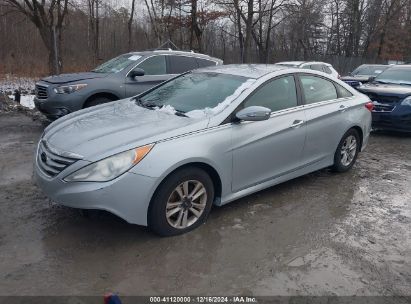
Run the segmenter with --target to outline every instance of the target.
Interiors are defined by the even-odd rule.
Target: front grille
[[[395,109],[395,105],[385,104],[374,103],[373,113],[374,112],[391,112]]]
[[[371,101],[380,103],[381,104],[393,104],[393,105],[400,101],[401,98],[394,96],[389,96],[379,95],[371,93],[367,93],[368,97],[372,100]]]
[[[45,86],[40,85],[36,84],[35,89],[35,94],[38,99],[47,99],[48,95],[47,91],[47,87]]]
[[[79,159],[62,156],[52,151],[43,140],[39,146],[37,158],[37,162],[40,168],[44,173],[50,177],[53,177],[57,175],[69,166]]]

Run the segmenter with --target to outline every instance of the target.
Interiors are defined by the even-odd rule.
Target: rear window
[[[332,70],[327,66],[323,66],[324,71],[329,74],[332,74]]]
[[[214,61],[204,59],[196,58],[197,63],[199,68],[203,67],[212,66],[216,65],[216,62]]]
[[[300,77],[302,85],[306,103],[307,104],[330,100],[337,99],[337,92],[333,82],[320,77],[307,75],[301,75]]]
[[[324,72],[323,67],[323,65],[319,64],[313,64],[309,67],[313,70],[315,70],[319,71]]]
[[[347,89],[340,85],[336,83],[334,83],[338,93],[338,97],[341,98],[345,98],[353,96],[353,94],[347,90]]]
[[[196,60],[194,57],[178,56],[169,56],[169,73],[172,74],[179,74],[198,68]]]

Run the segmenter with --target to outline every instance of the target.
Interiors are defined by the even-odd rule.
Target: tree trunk
[[[131,10],[130,15],[128,22],[128,51],[131,51],[132,49],[131,44],[132,46],[132,26],[134,14],[135,6],[135,0],[132,0]]]

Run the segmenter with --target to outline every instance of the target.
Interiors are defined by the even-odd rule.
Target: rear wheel
[[[334,158],[334,164],[332,169],[337,172],[344,172],[349,170],[354,164],[357,158],[358,154],[360,150],[360,138],[357,131],[354,129],[350,129],[345,133],[340,142],[335,153]]]
[[[113,101],[113,100],[107,97],[96,97],[88,101],[84,104],[84,108],[86,108],[102,104],[107,103]]]
[[[194,229],[206,221],[211,208],[214,197],[214,190],[213,183],[209,175],[204,171],[198,168],[192,167],[185,168],[175,172],[164,180],[157,190],[152,199],[148,215],[148,227],[154,232],[162,236],[169,236],[181,234],[190,231]]]

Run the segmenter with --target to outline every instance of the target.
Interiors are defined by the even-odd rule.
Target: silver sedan
[[[53,123],[46,129],[39,142],[35,159],[35,173],[39,185],[51,199],[63,205],[77,208],[106,210],[134,224],[147,225],[152,231],[165,236],[180,234],[192,230],[206,221],[212,205],[221,206],[239,198],[327,166],[340,173],[352,167],[360,151],[366,146],[370,134],[372,104],[368,98],[344,83],[320,72],[273,65],[229,65],[196,70],[176,77],[138,96],[83,110],[66,116]]]

